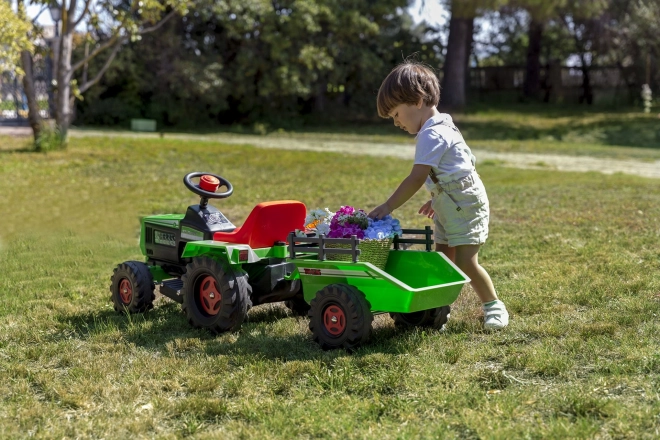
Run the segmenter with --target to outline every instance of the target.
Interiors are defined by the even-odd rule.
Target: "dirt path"
[[[594,171],[608,174],[619,173],[634,174],[645,177],[660,178],[660,161],[620,160],[582,156],[524,153],[505,153],[472,149],[479,162],[490,160],[497,161],[499,165],[518,168],[581,172]],[[363,142],[316,139],[312,140],[301,137],[244,135],[232,134],[199,135],[187,134],[168,134],[164,136],[176,139],[226,143],[240,145],[250,145],[260,148],[290,149],[312,151],[330,151],[351,154],[389,156],[410,159],[414,158],[414,145],[408,144]],[[70,130],[71,137],[101,137],[105,136],[158,138],[160,134],[144,133]],[[0,127],[0,135],[29,136],[31,133],[29,127]]]

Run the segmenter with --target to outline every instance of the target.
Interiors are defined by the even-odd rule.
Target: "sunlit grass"
[[[649,114],[627,111],[610,112],[594,110],[583,106],[564,107],[517,105],[498,109],[477,107],[468,113],[451,115],[472,149],[499,152],[541,153],[600,157],[620,159],[660,160],[660,116],[655,113]],[[293,129],[261,124],[247,127],[239,126],[213,127],[201,133],[177,133],[177,129],[166,129],[162,134],[166,137],[200,141],[230,143],[237,135],[241,137],[242,144],[251,139],[256,143],[270,142],[276,146],[287,142],[323,144],[341,143],[346,149],[354,146],[356,150],[366,143],[374,143],[392,146],[413,144],[414,140],[387,120],[355,123],[328,123],[319,120],[313,125],[303,126]],[[99,132],[91,127],[72,132],[74,136],[111,133],[117,136],[140,136],[154,138],[160,137],[161,133],[139,134],[116,129],[109,131],[105,128]]]
[[[39,154],[19,151],[23,141],[1,138],[0,169],[0,438],[75,438],[295,438],[657,438],[660,434],[660,353],[656,339],[660,328],[660,193],[657,181],[628,176],[507,169],[492,161],[478,167],[488,190],[492,208],[491,235],[479,256],[513,315],[510,328],[494,334],[481,331],[479,304],[468,287],[455,304],[447,331],[398,331],[386,315],[376,316],[372,341],[354,354],[321,351],[311,338],[306,319],[292,317],[279,304],[256,307],[239,333],[216,336],[189,327],[177,304],[158,298],[155,309],[145,315],[117,315],[110,305],[108,288],[113,267],[122,261],[141,258],[138,247],[139,216],[181,211],[198,200],[181,183],[185,172],[213,171],[229,179],[236,186],[233,197],[213,203],[239,225],[255,204],[265,200],[298,199],[311,208],[351,204],[369,209],[385,199],[411,166],[403,160],[324,153],[260,149],[181,139],[72,138],[68,151]],[[408,226],[424,226],[428,220],[415,214],[425,196],[421,192],[395,214]]]

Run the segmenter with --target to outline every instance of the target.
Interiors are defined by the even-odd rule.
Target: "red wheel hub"
[[[340,336],[344,331],[346,327],[346,319],[345,314],[342,308],[337,305],[332,304],[326,307],[323,313],[323,322],[326,332],[333,336]]]
[[[218,314],[221,304],[222,297],[218,288],[216,280],[214,276],[209,275],[204,277],[199,284],[199,297],[202,308],[206,314],[214,316]]]
[[[130,305],[132,298],[132,283],[126,278],[120,279],[119,288],[119,293],[121,301],[126,305]]]

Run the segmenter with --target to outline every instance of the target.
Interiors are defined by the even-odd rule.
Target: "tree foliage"
[[[154,34],[145,36],[140,45],[132,45],[126,60],[93,92],[105,97],[119,83],[136,89],[147,105],[132,107],[142,115],[155,118],[168,126],[194,120],[198,123],[243,122],[266,118],[283,123],[298,114],[322,114],[326,117],[344,113],[349,107],[353,117],[373,117],[376,92],[382,80],[395,64],[414,52],[422,60],[436,66],[441,47],[419,41],[425,29],[414,29],[409,15],[395,11],[406,6],[406,0],[386,0],[375,2],[367,0],[301,1],[228,0],[219,2],[204,0],[198,2],[192,13],[169,24]],[[94,105],[85,106],[80,109],[89,116],[101,116]],[[128,96],[113,102],[118,112],[127,102]]]
[[[660,73],[658,60],[660,60],[660,39],[657,29],[660,12],[660,0],[612,0],[607,12],[610,19],[605,24],[611,37],[610,44],[603,48],[603,58],[609,63],[619,66],[633,94],[637,94],[639,85],[646,83],[652,83],[660,87]]]
[[[427,27],[415,26],[405,11],[409,0],[221,0],[195,0],[188,15],[176,17],[151,34],[141,34],[139,27],[114,35],[106,25],[91,27],[89,44],[82,40],[75,44],[74,59],[87,61],[87,75],[79,60],[71,79],[82,86],[104,71],[104,78],[84,92],[85,100],[77,104],[81,123],[125,123],[132,117],[156,118],[160,125],[196,126],[220,123],[247,123],[266,120],[281,127],[304,118],[319,121],[332,117],[355,121],[375,116],[374,101],[379,84],[392,67],[411,54],[444,72],[441,104],[451,103],[454,98],[458,108],[468,104],[466,91],[474,23],[487,22],[477,39],[479,65],[527,66],[526,86],[530,96],[538,96],[539,84],[548,92],[547,75],[540,75],[540,69],[552,67],[555,75],[561,64],[572,63],[583,69],[584,100],[590,102],[590,73],[593,66],[619,65],[632,90],[651,71],[660,53],[655,28],[660,0],[497,0],[441,1],[452,6],[452,22],[462,24],[461,32],[451,37],[444,48],[436,31],[430,38]],[[126,42],[113,65],[85,56],[85,45],[94,50],[114,36],[119,34]]]
[[[19,4],[16,10],[12,8],[12,4],[4,0],[0,2],[0,72],[8,70],[12,71],[18,68],[19,73],[21,73],[20,64],[20,58],[22,50],[32,50],[33,45],[28,35],[33,25],[27,20],[23,4]]]
[[[61,20],[61,31],[57,41],[55,75],[57,85],[55,91],[55,116],[57,128],[65,142],[68,128],[71,122],[74,99],[100,80],[124,44],[130,41],[138,41],[142,35],[153,31],[177,13],[183,14],[187,12],[185,0],[103,0],[99,1],[85,0],[81,3],[76,0],[61,0],[60,6]],[[78,33],[77,27],[85,23],[88,29],[85,53],[79,58],[72,58]],[[87,68],[89,63],[102,53],[106,56],[102,66],[89,78]],[[82,72],[80,84],[74,76],[78,70]]]

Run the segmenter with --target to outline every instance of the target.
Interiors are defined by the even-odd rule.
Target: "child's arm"
[[[404,179],[396,190],[385,203],[377,207],[369,213],[369,217],[377,219],[384,217],[402,205],[414,195],[424,183],[429,174],[431,167],[430,165],[415,164],[412,169],[409,175]]]

